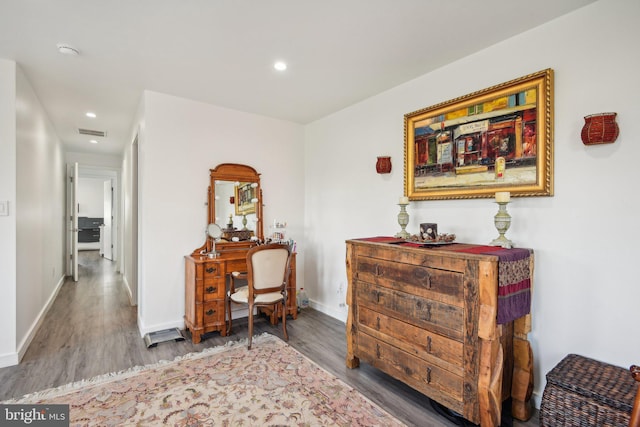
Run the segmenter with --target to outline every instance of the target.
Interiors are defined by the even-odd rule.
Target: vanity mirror
[[[215,245],[220,250],[252,246],[258,240],[263,240],[262,201],[262,191],[260,185],[260,174],[252,167],[240,164],[224,163],[210,170],[210,183],[208,191],[208,224],[215,224],[222,230],[219,239],[214,239],[208,232],[205,246],[195,251],[201,252],[203,250],[208,253],[214,251]]]

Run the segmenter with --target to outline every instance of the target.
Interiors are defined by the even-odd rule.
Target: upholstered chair
[[[229,313],[228,328],[229,333],[232,325],[231,302],[248,305],[248,349],[251,349],[252,343],[254,308],[268,306],[273,307],[274,313],[279,305],[282,316],[283,333],[286,341],[288,337],[286,326],[286,319],[287,283],[289,275],[290,253],[289,245],[283,244],[267,244],[251,248],[247,253],[247,275],[235,273],[232,277],[231,286],[227,296],[227,313]],[[246,278],[248,285],[236,289],[234,281],[239,278]]]

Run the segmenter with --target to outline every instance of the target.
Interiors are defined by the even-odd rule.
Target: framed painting
[[[404,118],[405,140],[405,194],[412,200],[463,199],[493,197],[495,192],[508,191],[514,196],[553,196],[553,69],[547,69],[532,74],[407,114]]]
[[[246,215],[255,213],[256,209],[256,192],[257,184],[246,182],[242,182],[235,186],[235,194],[234,198],[235,206],[235,215]]]

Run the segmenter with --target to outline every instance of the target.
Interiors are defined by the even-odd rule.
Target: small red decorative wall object
[[[615,120],[617,113],[601,113],[587,116],[584,117],[585,123],[581,132],[581,137],[584,144],[589,145],[612,143],[617,139],[619,132],[619,128]]]
[[[391,172],[392,167],[391,162],[391,158],[388,156],[380,156],[378,157],[377,158],[376,169],[377,173],[382,174],[386,174]]]
[[[229,204],[234,204],[235,202],[235,196],[230,196],[229,202],[231,203]]]

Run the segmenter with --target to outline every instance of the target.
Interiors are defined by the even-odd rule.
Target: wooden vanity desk
[[[527,335],[531,328],[529,311],[533,273],[533,251],[526,249],[506,249],[469,244],[454,244],[435,247],[418,247],[390,237],[347,240],[345,244],[348,286],[347,301],[349,308],[346,330],[347,338],[347,368],[357,368],[361,360],[404,382],[440,404],[460,414],[469,421],[487,427],[500,425],[503,402],[511,396],[513,417],[524,421],[532,416],[531,394],[533,386],[533,357]]]
[[[262,214],[263,201],[260,183],[260,174],[252,167],[240,164],[224,163],[211,170],[207,198],[207,236],[204,244],[185,257],[185,326],[191,333],[193,343],[199,343],[203,334],[218,330],[223,337],[227,334],[225,297],[230,283],[230,274],[235,271],[247,272],[246,259],[247,251],[258,243],[250,238],[255,237],[260,241],[264,241]],[[291,257],[286,308],[287,314],[297,319],[295,252]],[[273,324],[277,324],[281,313],[279,308],[275,313],[265,308],[261,310],[267,314]],[[227,241],[228,236],[236,237],[240,241]],[[211,230],[220,231],[217,236],[211,236]],[[225,222],[228,217],[232,224]]]
[[[250,245],[244,245],[230,249],[220,250],[218,258],[211,258],[206,255],[194,254],[185,257],[185,326],[191,333],[193,343],[200,343],[201,335],[210,332],[219,331],[222,336],[226,336],[227,331],[225,311],[226,307],[225,297],[229,284],[228,275],[235,271],[246,272],[246,254]],[[287,289],[288,295],[286,306],[287,314],[297,319],[296,288],[295,254],[292,254],[291,265],[291,272]],[[277,324],[281,313],[277,312],[268,313],[271,323]]]

